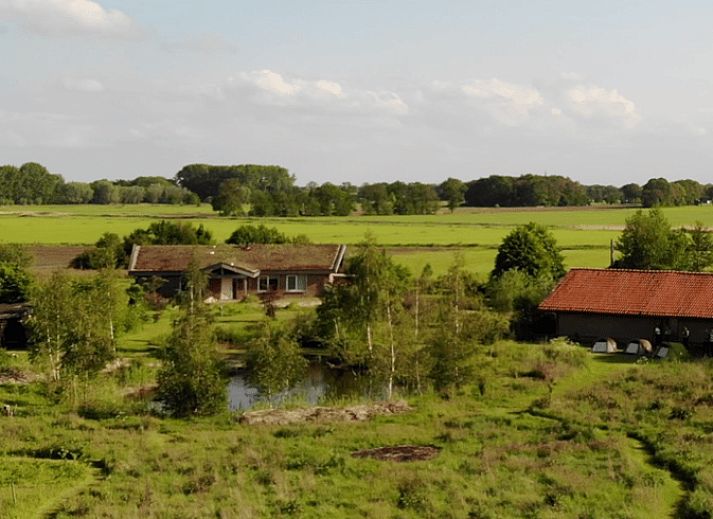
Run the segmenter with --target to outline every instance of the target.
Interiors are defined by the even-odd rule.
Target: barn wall
[[[703,343],[709,339],[709,331],[713,325],[713,320],[690,319],[660,318],[633,316],[619,316],[596,314],[568,313],[560,313],[557,317],[557,335],[578,338],[583,341],[592,341],[598,338],[609,337],[615,338],[620,345],[625,341],[636,338],[649,339],[653,344],[654,336],[654,329],[657,325],[661,327],[662,333],[668,330],[670,335],[662,337],[666,340],[679,341],[684,326],[690,330],[690,343]]]

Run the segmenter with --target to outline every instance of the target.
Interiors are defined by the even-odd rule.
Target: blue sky
[[[621,184],[657,176],[713,181],[713,33],[709,28],[713,3],[656,1],[317,1],[59,0],[0,0],[0,164],[38,161],[71,180],[174,174],[186,162],[284,164],[300,181],[367,182],[398,179],[437,182],[450,175],[469,180],[490,174],[550,173],[567,175],[583,182]]]

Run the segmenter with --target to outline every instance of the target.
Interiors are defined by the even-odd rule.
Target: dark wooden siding
[[[640,338],[649,339],[653,344],[655,326],[660,326],[663,334],[668,329],[669,335],[664,340],[680,341],[684,326],[690,330],[690,342],[700,344],[708,340],[709,336],[709,331],[713,325],[713,320],[693,319],[658,318],[638,316],[622,316],[584,313],[563,313],[557,314],[557,334],[577,339],[585,343],[599,338],[610,337],[616,339],[620,346],[631,339]]]

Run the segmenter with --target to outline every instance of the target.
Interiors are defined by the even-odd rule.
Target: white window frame
[[[286,275],[285,282],[285,288],[286,292],[293,293],[304,293],[307,288],[307,276],[303,274],[292,274]],[[290,281],[294,279],[294,288],[290,288]],[[302,280],[302,287],[300,288],[299,280]]]
[[[257,293],[265,293],[271,291],[279,291],[279,279],[277,276],[266,275],[258,277]],[[274,284],[275,286],[274,290],[270,290],[270,280],[275,280]],[[266,288],[262,289],[262,285],[264,279]]]

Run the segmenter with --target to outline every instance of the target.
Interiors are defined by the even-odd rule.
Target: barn
[[[134,246],[129,264],[129,275],[144,283],[156,283],[159,293],[166,297],[172,297],[180,291],[191,262],[195,262],[209,277],[209,290],[215,300],[239,300],[250,294],[260,294],[277,293],[288,296],[318,296],[342,269],[346,246],[342,245],[284,244],[256,244],[251,246],[217,245],[212,246],[168,245]]]
[[[549,295],[539,306],[539,310],[554,317],[555,334],[584,342],[592,341],[602,337],[611,337],[624,344],[631,339],[643,338],[655,342],[656,328],[660,329],[660,340],[685,342],[687,333],[691,344],[703,344],[709,342],[713,328],[713,274],[672,271],[610,269],[571,269]]]

